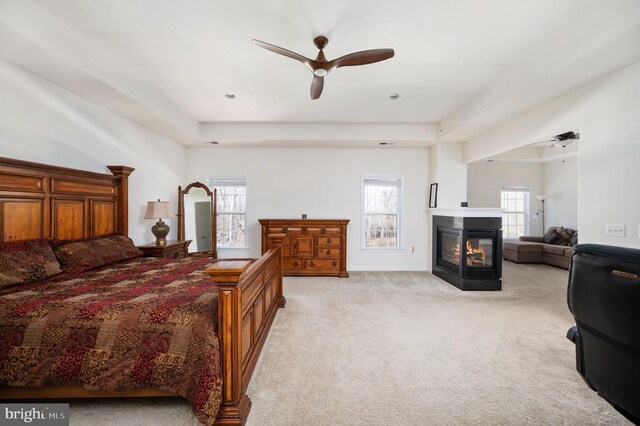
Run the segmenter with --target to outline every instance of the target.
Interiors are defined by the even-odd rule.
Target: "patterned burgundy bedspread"
[[[0,385],[19,386],[81,385],[91,390],[124,390],[140,388],[154,388],[172,391],[190,400],[196,417],[205,424],[213,423],[220,405],[221,379],[219,344],[216,333],[217,313],[217,289],[204,271],[210,259],[173,259],[140,258],[76,276],[61,277],[53,280],[0,290]]]

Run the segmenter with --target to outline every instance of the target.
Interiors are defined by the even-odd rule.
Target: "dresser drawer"
[[[321,227],[307,227],[307,233],[310,234],[331,235],[340,235],[341,233],[341,228],[339,227],[334,227],[325,226]]]
[[[178,249],[180,250],[170,251],[166,252],[164,257],[169,258],[184,258],[186,255],[186,253],[184,249]]]
[[[300,271],[304,269],[304,260],[302,259],[298,259],[284,258],[283,261],[283,269],[286,271],[300,270]]]
[[[331,247],[317,247],[317,257],[320,259],[332,259],[337,258],[338,260],[341,256],[341,251],[339,248]]]
[[[287,246],[291,246],[291,237],[288,236],[281,239],[281,244],[283,247]],[[268,248],[270,248],[274,246],[273,241],[271,235],[268,235],[267,240]],[[277,235],[279,234],[274,234]]]
[[[277,226],[279,227],[270,226],[268,229],[268,233],[271,234],[279,234],[296,235],[300,235],[304,232],[302,227],[297,227]]]
[[[341,237],[339,236],[317,236],[317,240],[316,244],[319,248],[322,247],[335,247],[339,248],[341,244]]]
[[[340,270],[340,259],[333,260],[323,259],[322,260],[318,259],[307,259],[305,265],[305,270],[308,272],[319,272],[317,273],[326,272],[334,272]]]

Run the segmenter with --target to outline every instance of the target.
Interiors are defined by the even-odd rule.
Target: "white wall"
[[[542,169],[544,186],[544,193],[547,197],[545,201],[546,226],[560,225],[574,229],[578,228],[578,171],[579,161],[578,157],[566,158],[564,163],[561,161],[545,162]]]
[[[467,186],[469,207],[478,207],[499,208],[501,204],[501,191],[504,186],[524,186],[529,187],[529,235],[543,235],[542,219],[534,220],[533,216],[542,206],[536,195],[543,194],[543,167],[541,163],[511,163],[489,162],[480,161],[468,164]]]
[[[261,251],[259,218],[300,218],[303,212],[310,218],[349,218],[347,262],[348,270],[429,270],[430,252],[428,240],[426,207],[428,187],[428,150],[423,148],[401,149],[378,148],[374,149],[343,148],[243,148],[204,147],[187,149],[188,181],[206,182],[207,175],[228,176],[247,176],[247,222],[249,250],[219,249],[219,257],[259,256]],[[395,175],[403,177],[401,228],[401,250],[361,250],[362,179],[363,175]],[[416,252],[410,253],[413,245]]]
[[[430,147],[430,183],[438,182],[437,205],[438,208],[460,208],[461,202],[466,201],[467,193],[467,165],[462,160],[462,143],[442,143]]]
[[[640,221],[640,119],[640,62],[636,62],[588,85],[548,103],[528,113],[524,114],[465,144],[465,157],[467,161],[473,161],[533,142],[539,141],[567,130],[580,132],[580,150],[578,172],[579,185],[578,194],[578,226],[581,243],[597,243],[640,248],[639,228]],[[605,236],[605,226],[608,222],[627,225],[626,238]]]
[[[130,177],[129,210],[129,234],[139,244],[155,240],[150,230],[155,221],[143,219],[147,201],[158,199],[171,200],[175,212],[177,204],[177,186],[184,183],[186,160],[186,151],[185,147],[155,133],[6,62],[0,60],[0,156],[106,173],[110,173],[105,165],[128,165],[136,169]],[[169,238],[175,238],[177,228],[174,220],[167,220],[172,229]]]

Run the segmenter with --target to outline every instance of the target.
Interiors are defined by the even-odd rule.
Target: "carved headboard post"
[[[131,167],[111,165],[107,167],[114,176],[118,178],[116,193],[117,201],[117,212],[116,221],[117,231],[122,233],[128,236],[128,177],[135,169]]]

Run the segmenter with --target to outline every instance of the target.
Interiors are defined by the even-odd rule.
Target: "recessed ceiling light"
[[[236,97],[235,95],[231,93],[227,93],[226,95],[225,93],[225,97],[228,99],[235,99]]]
[[[390,99],[395,100],[399,98],[401,96],[397,93],[392,93],[389,97]]]

